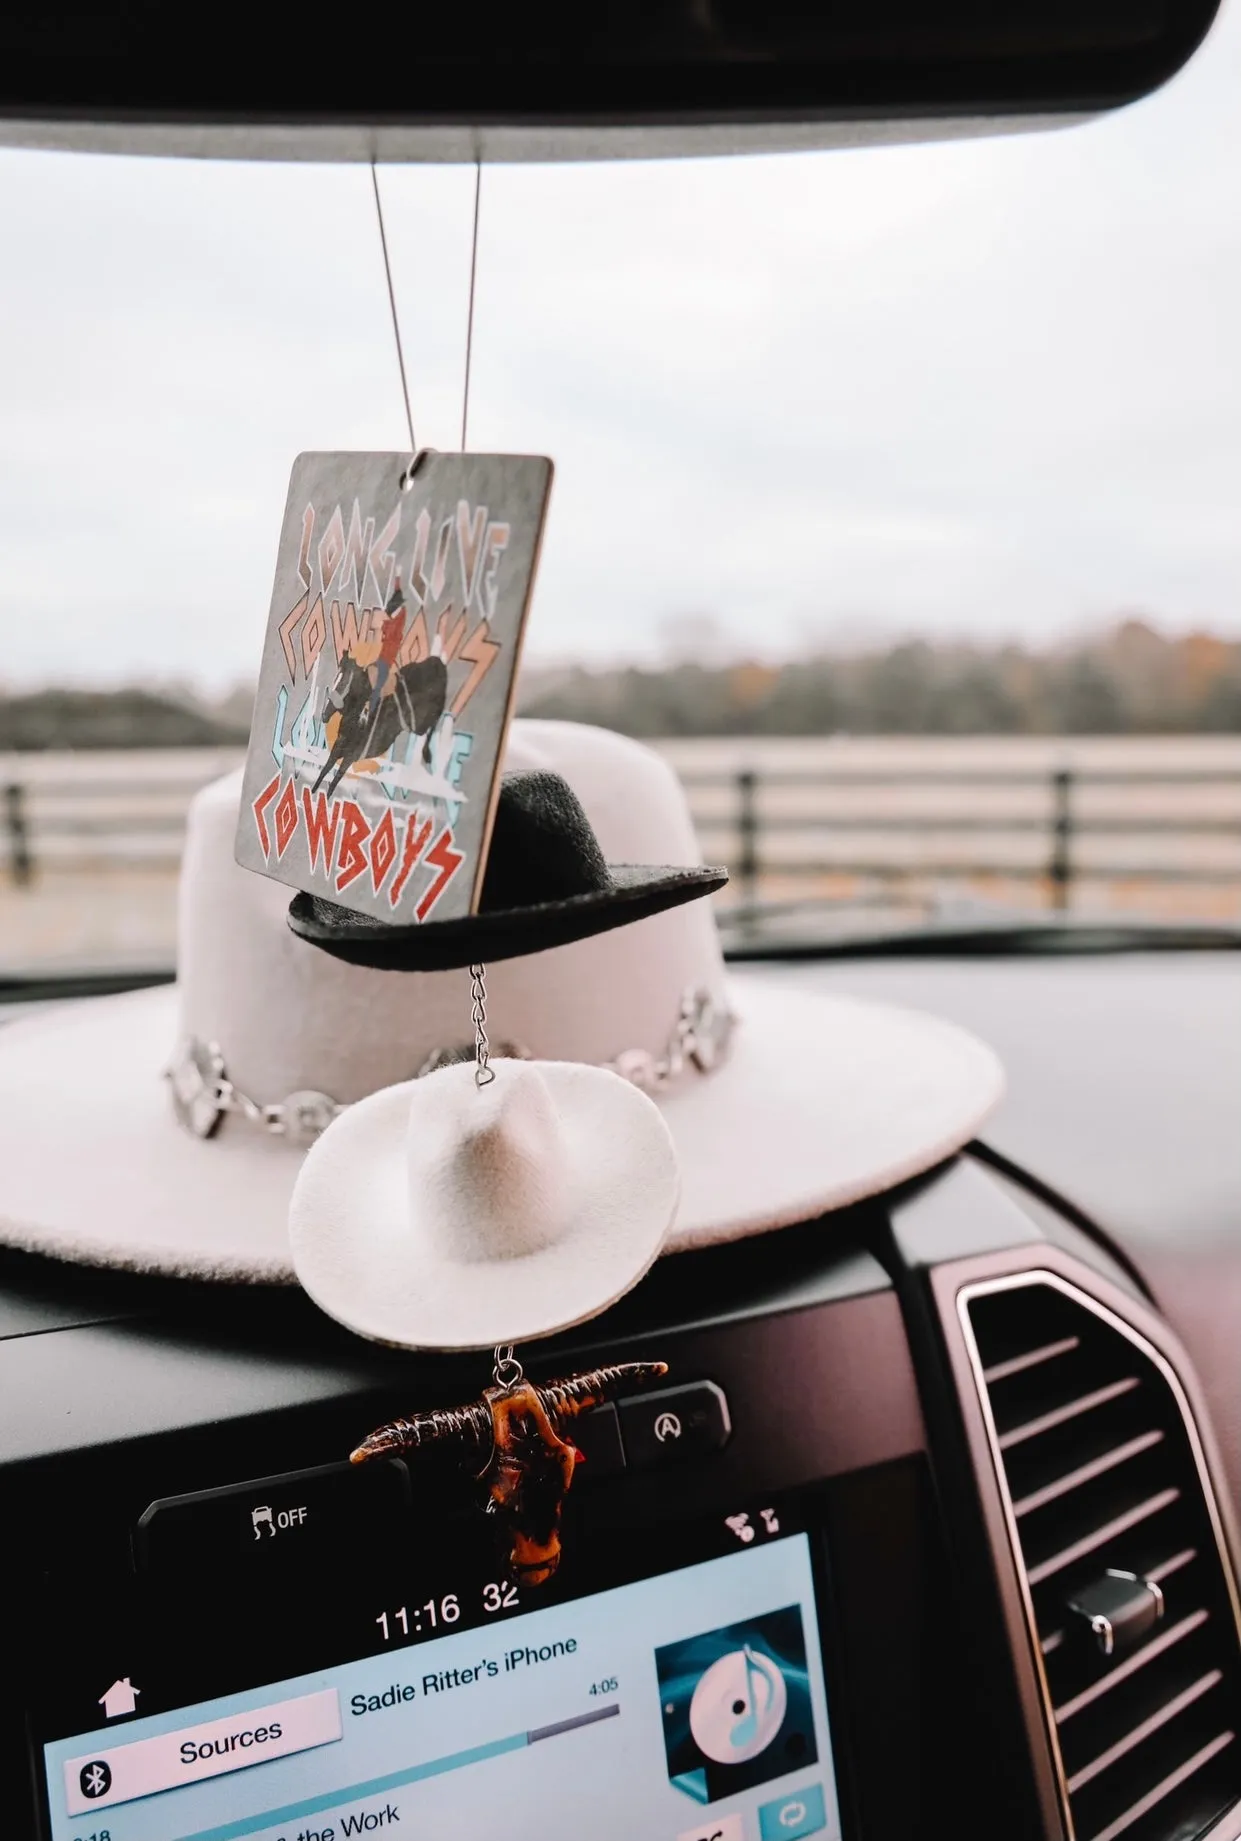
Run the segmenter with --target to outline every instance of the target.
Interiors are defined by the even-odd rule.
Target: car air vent
[[[1235,1585],[1195,1424],[1182,1388],[1161,1352],[1119,1317],[1054,1274],[1039,1273],[966,1288],[959,1299],[1026,1601],[1071,1836],[1081,1841],[1191,1841],[1241,1796],[1241,1665]]]

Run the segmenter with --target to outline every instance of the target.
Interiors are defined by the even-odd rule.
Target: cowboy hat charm
[[[349,964],[390,971],[436,971],[539,952],[636,922],[719,891],[729,881],[725,868],[702,865],[608,863],[580,800],[560,773],[538,769],[503,774],[477,911],[459,918],[432,918],[414,926],[360,915],[316,892],[295,895],[287,917],[294,934]]]
[[[633,1287],[658,1256],[677,1211],[681,1177],[669,1128],[653,1099],[614,1072],[580,1063],[487,1059],[484,1035],[476,1064],[456,1063],[371,1095],[340,1112],[310,1149],[295,1181],[289,1209],[290,1247],[301,1285],[326,1313],[364,1337],[400,1349],[475,1350],[550,1335],[596,1316]]]
[[[475,1472],[485,1489],[488,1509],[497,1515],[507,1544],[507,1562],[518,1584],[528,1589],[546,1582],[557,1570],[561,1554],[560,1525],[564,1496],[570,1488],[581,1453],[562,1435],[566,1423],[612,1398],[617,1392],[647,1385],[668,1373],[665,1362],[626,1362],[538,1385],[526,1381],[518,1364],[498,1351],[497,1376],[515,1369],[516,1377],[486,1388],[481,1399],[458,1409],[431,1411],[391,1422],[371,1433],[351,1454],[352,1463],[416,1453],[442,1443],[459,1445],[468,1464],[487,1454],[482,1467]]]

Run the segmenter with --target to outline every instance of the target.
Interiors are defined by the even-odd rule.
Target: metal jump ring
[[[408,492],[411,488],[416,477],[426,459],[436,451],[429,447],[423,447],[416,450],[411,457],[407,467],[403,470],[399,478],[399,488],[402,493]]]

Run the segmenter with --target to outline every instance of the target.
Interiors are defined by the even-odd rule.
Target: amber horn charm
[[[378,1427],[351,1454],[351,1462],[414,1454],[435,1445],[459,1445],[465,1462],[473,1461],[486,1493],[486,1509],[500,1518],[508,1545],[508,1562],[517,1581],[528,1588],[547,1582],[558,1568],[561,1550],[560,1531],[562,1509],[580,1454],[562,1434],[565,1425],[623,1391],[648,1385],[668,1374],[663,1362],[621,1363],[537,1385],[523,1379],[507,1386],[488,1386],[480,1400],[455,1409],[426,1412]]]

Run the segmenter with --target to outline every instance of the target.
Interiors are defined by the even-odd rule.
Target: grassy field
[[[852,925],[891,905],[940,914],[958,905],[1028,911],[1052,905],[1059,772],[1071,773],[1068,906],[1079,912],[1171,919],[1241,921],[1241,738],[882,738],[677,740],[656,744],[685,779],[705,855],[737,869],[744,856],[738,818],[750,798],[755,874],[720,899],[825,901]],[[186,809],[194,790],[241,759],[233,749],[0,756],[0,788],[17,787],[32,872],[24,884],[15,879],[10,794],[0,812],[0,969],[98,965],[142,967],[170,963],[174,953],[177,870]],[[737,780],[747,770],[758,777],[750,794]]]

